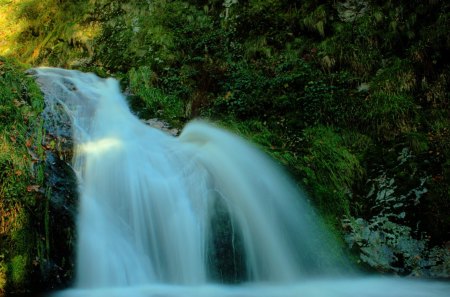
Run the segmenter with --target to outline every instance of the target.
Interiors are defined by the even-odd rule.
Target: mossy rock
[[[67,218],[63,221],[57,221],[58,213],[49,214],[55,209],[50,202],[52,197],[47,178],[46,165],[47,153],[49,149],[45,143],[45,133],[41,116],[44,106],[44,100],[40,90],[32,78],[25,73],[26,67],[13,60],[0,57],[0,102],[4,112],[0,113],[0,227],[0,291],[13,292],[26,292],[30,290],[45,290],[58,284],[56,277],[49,283],[49,265],[63,266],[56,250],[58,240],[64,242],[68,237],[59,235],[66,229],[52,231],[54,224],[61,228],[69,223]],[[63,253],[67,253],[67,245]]]
[[[32,227],[32,210],[36,209],[40,195],[39,191],[40,185],[35,184],[34,170],[30,170],[33,159],[27,149],[33,145],[33,140],[30,134],[30,127],[36,128],[35,125],[43,106],[43,99],[38,88],[31,79],[25,75],[23,67],[12,61],[0,57],[0,99],[3,110],[9,113],[0,113],[1,122],[0,127],[0,138],[2,139],[0,147],[0,187],[1,237],[0,247],[2,251],[1,265],[5,271],[6,281],[2,282],[3,286],[2,290],[19,290],[25,287],[28,282],[27,276],[32,270],[30,257],[34,248],[33,243],[34,237]]]

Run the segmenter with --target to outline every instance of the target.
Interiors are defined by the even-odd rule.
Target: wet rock
[[[170,125],[170,124],[162,120],[155,118],[151,118],[153,119],[144,120],[142,121],[146,124],[150,126],[161,130],[169,134],[174,136],[178,136],[180,132],[179,129],[173,128]]]

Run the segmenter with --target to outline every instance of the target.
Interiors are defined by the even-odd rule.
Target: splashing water
[[[130,112],[116,80],[99,78],[93,74],[53,68],[37,68],[32,71],[45,94],[47,113],[60,113],[62,108],[71,121],[75,150],[73,166],[78,178],[80,199],[77,225],[78,234],[75,288],[56,293],[63,296],[313,296],[446,296],[450,286],[444,283],[375,278],[341,278],[344,274],[349,275],[350,266],[295,185],[270,159],[239,137],[206,123],[197,121],[188,124],[177,139],[143,123]],[[214,284],[235,274],[234,282],[243,281],[241,285],[222,285]],[[222,252],[227,246],[232,252]]]

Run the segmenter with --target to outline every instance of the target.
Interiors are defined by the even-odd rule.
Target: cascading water
[[[99,78],[93,74],[53,68],[38,68],[33,71],[46,97],[46,112],[61,112],[61,106],[71,121],[75,146],[73,166],[79,181],[78,237],[75,288],[56,293],[65,296],[307,296],[445,296],[450,288],[449,284],[391,279],[363,278],[345,279],[336,277],[349,274],[350,266],[340,252],[292,181],[270,160],[251,145],[230,133],[203,122],[191,122],[177,138],[145,125],[130,112],[116,80]],[[231,266],[234,274],[239,267],[245,272],[239,285],[216,285],[217,275],[225,270],[213,259],[218,227],[216,223],[223,224],[231,233],[228,244],[232,250],[228,263],[242,262]],[[225,219],[216,220],[223,212]]]

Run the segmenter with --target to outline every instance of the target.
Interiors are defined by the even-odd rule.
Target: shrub
[[[364,171],[356,156],[352,154],[344,144],[342,137],[330,128],[322,126],[309,128],[304,131],[305,143],[305,152],[301,164],[304,175],[303,181],[312,194],[318,207],[327,215],[331,215],[339,217],[350,214],[350,202],[352,186],[362,177]]]
[[[175,124],[181,120],[184,116],[184,107],[182,102],[176,96],[165,94],[161,89],[157,88],[152,85],[152,72],[149,67],[142,66],[136,69],[132,68],[129,74],[130,90],[133,94],[132,105],[139,110],[140,116],[146,118],[151,117],[155,117],[163,119],[173,124]]]

